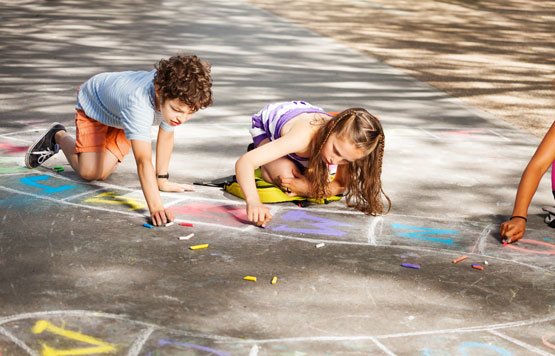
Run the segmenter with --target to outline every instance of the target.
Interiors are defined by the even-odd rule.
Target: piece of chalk
[[[192,233],[186,236],[181,236],[177,238],[180,240],[187,240],[194,236],[194,233]]]
[[[198,245],[190,246],[189,249],[194,250],[203,249],[208,248],[209,244],[200,244],[202,245]]]
[[[401,263],[401,265],[402,267],[416,269],[420,269],[420,265],[418,264],[405,263]]]
[[[246,276],[242,278],[245,280],[255,282],[257,281],[257,277],[253,276]]]
[[[468,258],[468,256],[464,255],[462,256],[461,256],[453,260],[452,259],[452,263],[456,263],[455,264],[460,262]]]
[[[510,243],[506,240],[504,240],[503,239],[502,244],[504,247],[508,245]]]
[[[154,228],[154,226],[148,223],[144,223],[143,226],[147,228]]]
[[[484,262],[485,265],[489,265],[488,261],[486,259]]]
[[[182,222],[178,224],[181,226],[192,227],[193,227],[193,224],[191,223]]]
[[[168,227],[174,225],[174,222],[169,222],[164,225],[166,227]]]
[[[478,270],[484,270],[484,267],[479,264],[472,264],[471,267]]]
[[[320,248],[325,246],[325,243],[320,243],[316,245],[316,248]]]
[[[274,276],[271,281],[271,284],[276,284],[277,282],[277,278],[278,280],[277,276]]]
[[[62,172],[64,171],[64,167],[62,166],[54,166],[53,169],[57,172]]]

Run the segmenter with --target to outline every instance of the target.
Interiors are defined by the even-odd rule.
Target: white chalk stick
[[[316,245],[316,248],[320,248],[325,246],[325,243],[320,243]]]
[[[170,223],[166,223],[165,226],[166,227],[172,226],[174,223],[175,222],[168,222]]]
[[[186,236],[181,236],[177,239],[182,240],[187,240],[193,237],[194,235],[194,233],[192,233]]]

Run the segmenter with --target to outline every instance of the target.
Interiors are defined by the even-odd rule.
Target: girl
[[[501,224],[500,229],[501,238],[509,243],[517,241],[522,238],[525,232],[527,220],[528,208],[535,193],[542,177],[553,163],[552,172],[552,189],[555,198],[555,172],[553,172],[555,165],[555,121],[543,139],[527,166],[520,181],[511,218],[507,221]]]
[[[376,215],[385,212],[382,196],[387,200],[389,212],[391,202],[382,189],[381,176],[384,147],[384,134],[379,120],[362,108],[348,109],[332,117],[322,109],[302,101],[269,104],[253,117],[251,131],[254,149],[243,155],[236,163],[236,178],[243,191],[247,205],[247,215],[249,220],[259,226],[265,227],[272,217],[268,208],[261,203],[255,186],[254,169],[261,167],[263,179],[279,186],[288,194],[314,198],[321,198],[346,193],[346,204],[366,213]],[[335,179],[330,181],[330,168],[337,168]]]

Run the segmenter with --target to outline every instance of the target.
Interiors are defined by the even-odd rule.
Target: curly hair
[[[212,80],[210,72],[211,69],[209,63],[199,58],[195,55],[183,55],[179,54],[168,59],[162,59],[155,67],[157,71],[155,75],[154,84],[161,104],[168,100],[178,99],[188,106],[195,112],[211,105],[213,101],[211,88],[212,84]]]
[[[355,147],[362,149],[365,154],[361,159],[346,164],[346,175],[348,179],[346,186],[346,204],[367,214],[376,215],[389,212],[391,205],[391,200],[383,191],[381,179],[385,135],[379,120],[362,108],[350,108],[338,114],[328,121],[318,130],[310,144],[311,157],[306,175],[312,186],[311,196],[321,198],[331,195],[329,191],[329,174],[328,165],[322,160],[321,153],[322,148],[332,133],[336,133],[337,137],[347,139],[354,143]],[[387,202],[387,209],[385,208],[382,196]]]

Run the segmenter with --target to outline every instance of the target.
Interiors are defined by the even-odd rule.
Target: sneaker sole
[[[30,145],[28,150],[25,156],[25,164],[27,168],[32,169],[39,167],[31,167],[29,160],[32,152],[35,148],[38,143],[43,139],[44,135],[38,138]],[[57,122],[53,122],[44,132],[46,132],[46,133],[56,126],[61,124]]]

